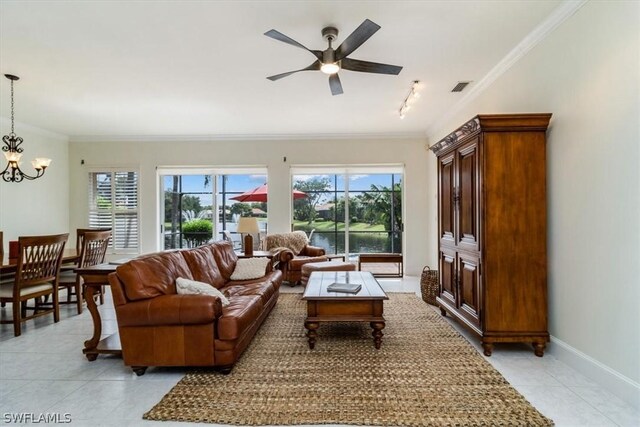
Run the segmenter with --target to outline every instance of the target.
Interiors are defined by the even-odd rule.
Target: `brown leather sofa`
[[[157,253],[132,260],[120,266],[109,277],[114,302],[125,365],[131,366],[136,374],[142,375],[148,366],[214,366],[224,373],[229,373],[238,359],[276,303],[282,281],[282,272],[271,269],[271,263],[266,269],[265,276],[258,279],[242,281],[229,281],[238,259],[230,243],[220,241],[194,249]],[[222,307],[220,298],[207,295],[177,295],[175,282],[178,276],[211,284],[222,292],[230,300],[230,305]]]
[[[274,259],[278,261],[278,268],[284,273],[284,280],[289,282],[293,286],[301,282],[302,274],[302,266],[307,263],[312,263],[326,261],[330,260],[325,255],[325,249],[309,245],[307,235],[302,231],[295,231],[295,232],[267,235],[265,243],[265,249],[270,252],[274,253]]]

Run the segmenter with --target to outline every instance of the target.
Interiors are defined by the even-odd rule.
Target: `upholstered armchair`
[[[265,250],[274,253],[274,261],[278,262],[278,268],[283,272],[284,278],[290,285],[294,286],[300,282],[302,265],[313,262],[320,262],[329,260],[325,255],[324,248],[309,245],[309,241],[304,231],[296,231],[289,233],[275,234],[267,235],[265,239]]]

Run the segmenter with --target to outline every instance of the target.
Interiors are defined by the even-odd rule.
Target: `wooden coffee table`
[[[320,322],[344,321],[353,322],[369,322],[373,330],[372,334],[376,350],[380,348],[383,334],[382,330],[385,326],[385,320],[383,316],[383,301],[389,298],[370,272],[343,272],[313,272],[310,276],[303,297],[307,302],[307,308],[308,312],[305,324],[310,349],[314,349],[316,341],[318,327]],[[327,286],[335,282],[342,283],[362,284],[362,289],[356,294],[327,292]]]

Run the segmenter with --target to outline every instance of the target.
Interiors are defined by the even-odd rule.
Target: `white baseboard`
[[[574,348],[556,337],[551,336],[551,342],[548,348],[548,353],[565,363],[634,407],[640,410],[640,384],[605,365],[586,354]]]

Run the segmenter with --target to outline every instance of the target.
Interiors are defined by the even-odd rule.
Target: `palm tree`
[[[402,229],[401,190],[401,184],[394,184],[393,190],[385,186],[378,186],[371,184],[371,192],[365,192],[360,197],[364,206],[364,218],[372,224],[375,223],[382,224],[386,231],[399,231]]]
[[[306,193],[307,197],[294,200],[294,217],[298,220],[307,220],[310,225],[317,217],[316,207],[324,195],[323,192],[326,192],[330,186],[330,181],[328,177],[315,177],[307,181],[297,181],[294,183],[293,188]]]

